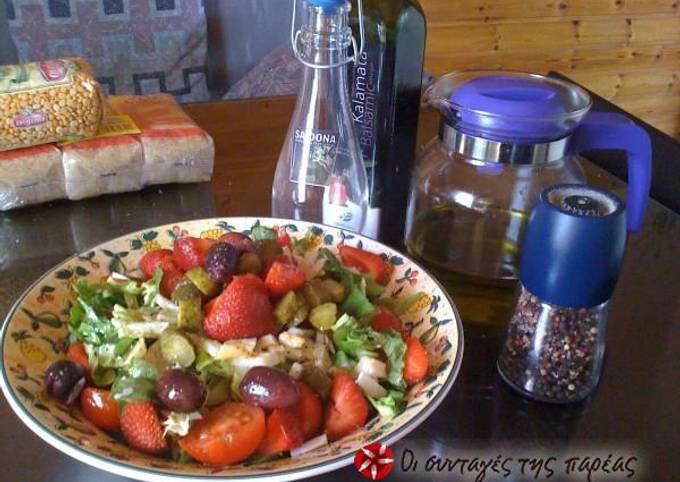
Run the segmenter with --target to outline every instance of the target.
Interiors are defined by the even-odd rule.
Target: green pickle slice
[[[188,367],[192,365],[195,359],[195,353],[193,347],[187,338],[177,333],[170,333],[166,334],[163,334],[159,340],[162,357],[171,365],[178,365],[182,367]]]
[[[309,315],[309,322],[315,327],[320,330],[329,330],[334,324],[337,319],[337,304],[328,302],[330,303],[324,303],[313,308]]]
[[[178,284],[173,293],[172,297],[172,301],[178,305],[177,327],[192,330],[198,329],[201,326],[203,313],[202,312],[202,299],[201,292],[191,280],[185,278]]]
[[[215,282],[209,275],[206,270],[201,267],[195,267],[185,273],[185,275],[201,293],[210,298],[217,296],[221,289],[221,285]]]

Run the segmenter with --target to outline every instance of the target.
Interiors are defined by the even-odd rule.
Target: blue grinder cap
[[[612,294],[621,269],[626,239],[626,216],[623,202],[612,193],[583,185],[571,184],[563,184],[550,187],[542,192],[539,200],[530,217],[523,244],[520,271],[520,281],[529,291],[540,299],[552,304],[564,307],[585,308],[596,306],[608,300]]]

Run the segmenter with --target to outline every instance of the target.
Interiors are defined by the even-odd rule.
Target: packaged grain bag
[[[56,59],[18,65],[10,65],[0,66],[0,151],[68,140],[80,139],[91,136],[97,131],[102,115],[102,100],[101,89],[86,62],[80,59]]]
[[[128,135],[93,138],[62,146],[63,156],[63,164],[66,194],[71,201],[105,194],[139,190],[143,187],[142,178],[143,157],[141,144],[134,136]]]
[[[142,133],[137,136],[143,147],[144,157],[143,184],[184,183],[209,181],[212,175],[214,159],[214,147],[212,138],[188,117],[170,94],[157,94],[142,96],[113,96],[108,99],[110,106],[116,113],[130,116]]]
[[[0,152],[0,210],[7,210],[18,207],[59,199],[65,197],[64,178],[61,160],[61,153],[53,144],[14,150],[12,151]]]

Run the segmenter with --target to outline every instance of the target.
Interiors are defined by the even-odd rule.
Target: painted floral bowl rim
[[[0,334],[1,388],[10,406],[22,421],[44,441],[75,459],[100,469],[123,476],[147,481],[266,480],[274,481],[295,480],[332,471],[352,463],[355,452],[367,443],[382,442],[390,445],[410,433],[438,407],[454,383],[462,363],[463,337],[461,318],[453,302],[442,285],[420,265],[401,253],[370,238],[317,223],[261,217],[221,217],[178,222],[144,229],[109,240],[65,260],[48,271],[27,288],[8,312]],[[316,242],[335,250],[339,242],[359,246],[383,254],[395,271],[385,292],[402,293],[425,291],[427,304],[404,316],[405,326],[423,340],[434,366],[425,380],[410,389],[406,411],[390,422],[374,417],[360,430],[326,446],[312,451],[297,459],[286,458],[274,461],[215,469],[196,464],[183,464],[136,452],[121,441],[95,428],[74,409],[65,409],[47,396],[42,388],[42,374],[52,361],[62,358],[67,333],[64,311],[70,298],[70,284],[79,277],[108,274],[112,270],[132,272],[125,264],[136,266],[139,257],[147,250],[165,247],[175,239],[187,234],[214,238],[227,231],[248,232],[258,224],[284,229],[292,236],[301,236],[311,229]],[[443,334],[437,337],[443,327]]]

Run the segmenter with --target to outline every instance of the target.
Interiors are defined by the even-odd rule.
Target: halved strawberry
[[[173,254],[173,259],[175,263],[181,270],[186,271],[196,267],[203,266],[208,250],[217,242],[212,239],[206,239],[191,237],[184,237],[176,240],[174,245]]]
[[[290,450],[302,444],[304,440],[303,420],[299,413],[294,407],[274,409],[267,418],[265,436],[257,451],[263,454],[273,454]]]
[[[163,269],[163,266],[167,265],[166,259],[172,259],[173,252],[168,249],[159,249],[148,252],[144,255],[139,262],[139,266],[146,279],[149,279],[153,277],[157,268]]]
[[[183,279],[184,275],[182,271],[175,267],[170,267],[163,270],[163,276],[161,280],[160,287],[160,291],[163,296],[167,298],[171,298],[175,288],[179,282]],[[170,258],[169,261],[173,261]]]
[[[90,373],[89,358],[86,352],[84,344],[82,341],[75,341],[74,343],[70,344],[67,350],[66,357],[69,360],[81,366],[88,374]]]
[[[306,280],[304,271],[296,265],[280,261],[274,261],[267,272],[265,283],[268,290],[275,296],[282,296],[288,292],[302,287]]]
[[[403,373],[404,379],[408,385],[412,385],[424,379],[427,373],[428,367],[428,355],[427,351],[417,337],[409,336],[405,339],[406,347],[406,352],[404,358],[404,368]]]
[[[397,315],[389,309],[383,306],[377,306],[376,312],[371,320],[371,325],[376,331],[383,332],[393,329],[402,334],[402,325],[401,321]]]
[[[158,416],[155,408],[151,401],[144,401],[126,403],[120,416],[120,425],[122,433],[129,445],[135,449],[148,453],[155,454],[165,453],[169,448],[168,444],[163,435],[163,428]]]
[[[368,403],[365,398],[361,389],[347,372],[338,371],[334,375],[332,380],[328,404],[326,408],[325,421],[325,429],[329,440],[336,440],[343,437],[348,434],[361,427],[365,424],[368,416]]]
[[[255,337],[277,332],[279,327],[275,319],[266,286],[260,278],[251,274],[236,276],[215,300],[203,320],[203,327],[205,332],[209,337],[222,342],[232,339]]]
[[[303,382],[298,382],[300,393],[296,408],[301,417],[304,440],[307,440],[317,435],[323,422],[323,408],[321,396]]]
[[[377,254],[354,247],[346,245],[341,245],[338,249],[342,263],[346,266],[356,268],[363,273],[367,273],[371,275],[376,282],[384,285],[389,281],[390,273],[389,267],[385,260]]]
[[[276,230],[277,234],[277,238],[276,239],[278,243],[282,248],[285,247],[291,247],[292,241],[289,234],[287,232],[285,228],[278,228],[277,226]]]

